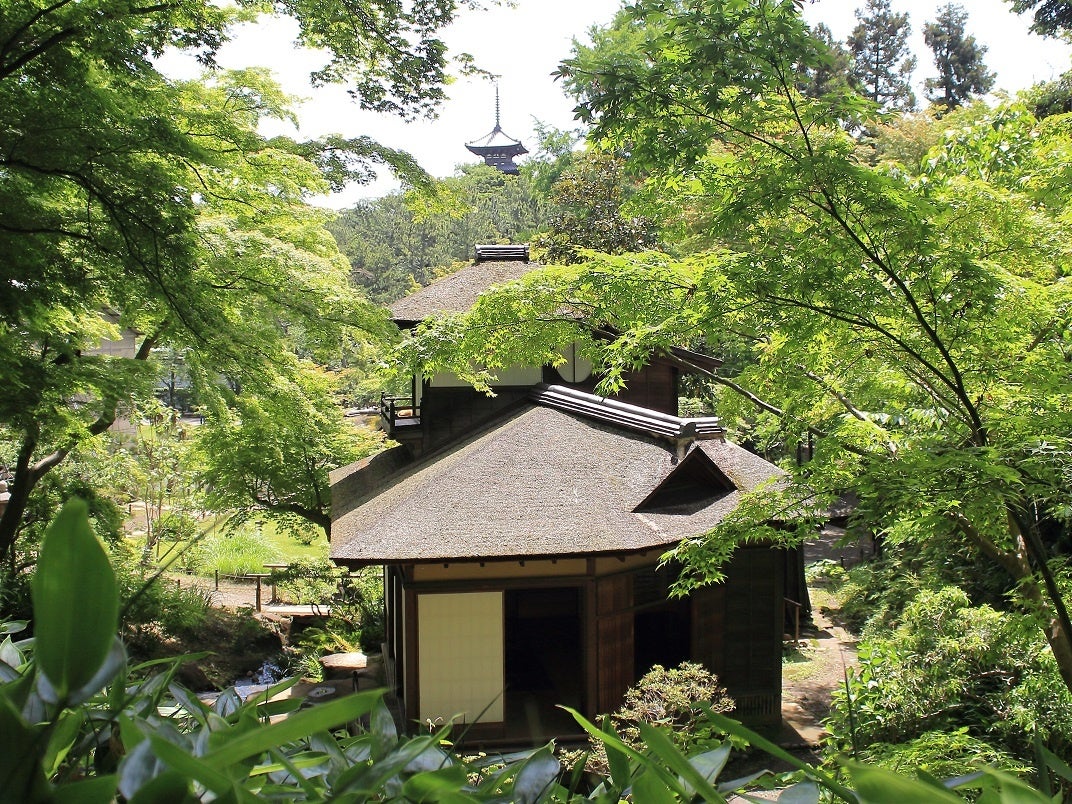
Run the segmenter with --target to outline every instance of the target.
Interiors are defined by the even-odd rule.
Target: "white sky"
[[[219,55],[224,67],[269,66],[288,92],[307,99],[299,108],[301,131],[277,132],[312,137],[330,133],[352,136],[367,135],[391,147],[409,151],[435,177],[451,176],[459,164],[477,162],[463,145],[486,135],[494,125],[494,88],[480,79],[460,79],[447,88],[448,96],[437,120],[408,123],[360,111],[341,88],[310,89],[306,76],[323,61],[314,53],[299,51],[293,45],[295,27],[287,20],[273,20],[245,29]],[[574,37],[584,40],[589,27],[609,23],[622,0],[518,0],[516,7],[467,12],[444,33],[451,52],[470,52],[483,68],[500,76],[502,104],[501,124],[505,132],[535,151],[534,120],[562,129],[573,129],[572,104],[551,76],[560,61],[569,55]],[[1028,34],[1029,17],[1014,15],[1003,0],[959,0],[970,13],[966,31],[987,47],[986,63],[997,75],[997,89],[1014,92],[1037,82],[1052,79],[1071,67],[1069,44]],[[924,23],[933,20],[946,0],[891,0],[894,12],[908,11],[913,30],[912,47],[919,60],[916,83],[936,73],[921,34]],[[810,23],[825,22],[842,41],[856,23],[854,12],[865,0],[811,0],[803,12]],[[338,209],[361,198],[382,196],[398,186],[387,174],[371,185],[351,188],[321,202]],[[198,71],[180,58],[167,58],[163,68],[173,75],[192,76]]]

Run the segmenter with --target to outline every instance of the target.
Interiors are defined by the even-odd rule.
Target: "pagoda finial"
[[[514,157],[527,153],[527,149],[517,140],[510,138],[501,128],[501,111],[499,85],[497,80],[495,86],[495,125],[493,130],[487,135],[479,140],[465,144],[466,148],[471,152],[483,158],[486,164],[508,174],[518,174],[518,167],[513,161]]]

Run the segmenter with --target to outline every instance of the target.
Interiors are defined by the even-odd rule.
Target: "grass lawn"
[[[303,544],[270,521],[266,521],[259,527],[251,523],[228,536],[218,524],[223,519],[209,518],[202,521],[203,535],[196,545],[191,546],[189,542],[166,543],[162,545],[161,562],[183,549],[189,548],[189,555],[196,558],[188,564],[181,557],[173,566],[180,569],[188,565],[198,576],[211,577],[217,569],[223,575],[238,575],[266,571],[263,564],[274,563],[316,562],[327,560],[328,544],[317,528],[316,536],[310,545]]]

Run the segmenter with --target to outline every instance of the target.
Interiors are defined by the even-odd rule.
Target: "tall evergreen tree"
[[[829,93],[848,89],[853,86],[854,80],[850,73],[851,58],[849,53],[839,41],[835,40],[829,27],[823,23],[818,23],[813,30],[814,37],[824,44],[828,50],[827,59],[815,66],[799,66],[798,89],[809,97],[818,98]]]
[[[909,81],[917,60],[909,51],[908,40],[911,30],[907,13],[892,13],[889,0],[867,0],[865,8],[856,10],[857,24],[847,41],[852,58],[851,74],[861,88],[862,93],[884,109],[909,110],[915,108],[916,100]]]
[[[962,6],[949,3],[941,8],[935,21],[926,23],[924,27],[924,40],[934,55],[934,61],[939,73],[938,78],[928,78],[925,83],[927,100],[932,103],[942,105],[947,109],[953,109],[965,103],[974,95],[984,94],[992,88],[995,78],[994,74],[986,68],[983,58],[987,48],[977,43],[974,36],[966,35],[965,28],[968,13]]]

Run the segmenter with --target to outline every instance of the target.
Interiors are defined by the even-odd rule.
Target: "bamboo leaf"
[[[654,773],[647,771],[637,776],[633,782],[633,800],[647,804],[675,804],[682,800],[669,789],[663,780]]]
[[[79,781],[71,784],[66,784],[57,788],[53,796],[53,804],[110,804],[115,801],[117,780],[115,775],[105,775]],[[153,804],[169,804],[175,799],[169,799],[162,797],[153,798]]]
[[[35,654],[40,670],[49,680],[61,698],[86,686],[102,667],[112,647],[118,623],[118,588],[105,550],[90,530],[87,503],[76,498],[66,503],[47,530],[42,544],[32,585],[35,631]]]
[[[369,712],[381,696],[383,691],[373,690],[351,695],[298,712],[281,721],[246,733],[216,748],[206,762],[212,768],[220,770],[248,758],[259,755],[278,746],[304,738],[316,732],[336,728]]]
[[[641,737],[650,751],[663,760],[667,767],[676,774],[684,784],[685,799],[694,795],[698,795],[708,802],[720,802],[725,800],[672,742],[658,729],[641,721],[638,725]]]
[[[861,765],[857,763],[846,763],[849,774],[860,797],[869,804],[902,804],[907,801],[926,801],[936,803],[963,804],[963,799],[941,788],[880,768]]]

